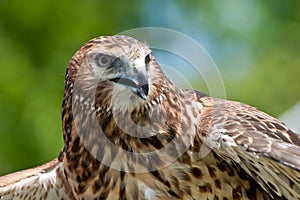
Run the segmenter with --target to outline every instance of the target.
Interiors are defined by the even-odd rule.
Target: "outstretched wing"
[[[246,171],[266,192],[274,193],[279,196],[283,196],[289,199],[300,199],[300,136],[288,128],[285,124],[253,107],[237,102],[211,98],[205,96],[198,98],[202,105],[199,128],[200,129],[199,136],[204,144],[206,145],[227,162],[232,165],[238,165]]]
[[[23,199],[69,199],[65,192],[65,184],[56,177],[61,173],[63,173],[59,171],[61,163],[57,159],[38,167],[30,169],[17,172],[0,177],[0,200]]]

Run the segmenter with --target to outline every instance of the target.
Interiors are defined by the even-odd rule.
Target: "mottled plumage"
[[[0,178],[0,199],[31,199],[35,198],[50,199],[210,199],[300,199],[300,137],[280,121],[252,107],[242,103],[212,98],[198,91],[181,89],[165,76],[146,45],[132,38],[124,36],[109,36],[94,39],[85,44],[71,59],[66,73],[65,90],[62,108],[64,147],[58,159],[39,167],[11,174]]]

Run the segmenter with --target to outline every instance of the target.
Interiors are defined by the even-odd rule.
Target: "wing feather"
[[[7,175],[0,177],[0,200],[21,199],[19,200],[26,199],[69,199],[70,195],[65,193],[66,189],[66,184],[59,179],[58,178],[59,174],[63,173],[60,169],[62,164],[56,159],[43,165],[38,167],[17,172]]]
[[[285,124],[257,109],[242,103],[212,98],[206,96],[198,98],[202,105],[199,127],[199,135],[202,141],[214,151],[228,163],[235,163],[240,166],[252,177],[257,181],[265,191],[291,199],[300,199],[300,136],[288,128]]]

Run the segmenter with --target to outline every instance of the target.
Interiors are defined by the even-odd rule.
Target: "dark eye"
[[[150,54],[148,54],[147,56],[146,54],[145,60],[145,64],[148,64],[149,63],[151,59]]]
[[[110,66],[113,60],[112,57],[104,54],[99,54],[98,56],[97,54],[96,60],[97,64],[101,67],[106,67]]]

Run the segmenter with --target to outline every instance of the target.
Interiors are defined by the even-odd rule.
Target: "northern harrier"
[[[198,91],[179,88],[165,76],[146,44],[125,36],[108,36],[94,39],[85,44],[72,58],[67,68],[62,113],[64,147],[58,158],[42,166],[0,177],[0,199],[174,199],[300,199],[300,137],[283,123],[272,117],[252,107],[242,103],[213,98]]]

